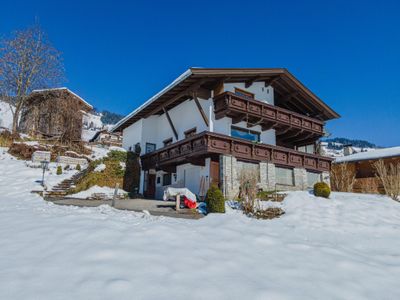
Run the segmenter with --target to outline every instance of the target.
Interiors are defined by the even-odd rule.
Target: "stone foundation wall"
[[[294,178],[294,186],[282,185],[276,184],[275,164],[268,162],[260,162],[258,165],[239,161],[234,157],[226,155],[220,155],[220,172],[221,188],[226,198],[231,199],[235,198],[238,194],[240,185],[239,178],[241,170],[245,169],[258,173],[259,179],[259,188],[266,191],[281,190],[306,190],[308,186],[307,170],[303,168],[293,168]],[[322,172],[322,180],[327,183],[330,184],[329,172]]]

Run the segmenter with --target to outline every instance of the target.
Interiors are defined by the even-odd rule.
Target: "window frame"
[[[277,185],[286,186],[295,186],[295,182],[294,169],[292,168],[287,167],[275,166],[275,181]],[[291,172],[291,182],[290,184],[286,182],[285,183],[279,182],[278,183],[278,178],[281,178],[277,176],[277,169],[290,170]]]
[[[247,99],[251,99],[255,100],[255,94],[251,92],[235,87],[234,90],[234,94],[240,96],[245,97]]]
[[[146,142],[145,147],[145,154],[153,152],[156,150],[156,144],[154,143],[150,143]],[[151,151],[148,151],[148,147],[151,146],[155,148]]]
[[[261,132],[256,131],[244,128],[242,128],[237,126],[231,125],[231,132],[230,130],[231,137],[237,138],[253,142],[260,142],[261,140]],[[232,130],[236,130],[241,131],[248,134],[252,134],[257,136],[257,140],[253,140],[247,139],[241,137],[233,136],[232,134]]]
[[[164,173],[162,176],[162,186],[167,186],[172,184],[172,174],[170,173]],[[169,181],[170,182],[166,184],[166,182],[167,180],[164,179],[167,178],[168,178],[169,175]]]

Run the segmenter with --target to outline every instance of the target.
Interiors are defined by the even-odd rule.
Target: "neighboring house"
[[[122,146],[122,138],[121,134],[117,132],[113,133],[108,131],[109,130],[104,129],[97,132],[95,134],[89,141],[93,143],[97,143],[110,146]]]
[[[214,69],[190,68],[169,85],[115,125],[113,132],[123,131],[123,147],[130,149],[141,148],[141,175],[140,192],[151,198],[160,198],[165,187],[172,186],[186,187],[198,195],[204,195],[211,182],[216,184],[223,190],[225,197],[234,197],[239,191],[239,176],[243,170],[250,170],[258,176],[259,187],[265,190],[305,189],[320,180],[329,181],[329,172],[332,159],[315,154],[316,143],[324,134],[324,122],[340,116],[322,101],[285,69]]]
[[[353,192],[378,193],[385,193],[381,181],[376,176],[376,170],[373,164],[379,160],[383,160],[385,164],[400,164],[400,147],[394,147],[392,148],[388,148],[372,150],[367,152],[361,152],[341,157],[336,158],[334,162],[333,168],[340,164],[346,163],[348,169],[347,176],[355,176],[355,180],[353,188]]]
[[[66,88],[53,88],[55,89],[34,90],[28,97],[26,101],[26,105],[21,115],[20,126],[21,131],[34,136],[41,136],[47,138],[51,138],[69,141],[80,141],[82,132],[83,115],[94,108],[78,95]]]

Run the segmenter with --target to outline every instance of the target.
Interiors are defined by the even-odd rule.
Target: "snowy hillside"
[[[115,124],[107,124],[102,121],[104,118],[103,113],[92,112],[90,113],[86,113],[83,115],[83,119],[82,140],[85,141],[89,141],[99,130],[112,128]]]
[[[0,100],[0,128],[3,127],[9,129],[13,128],[12,127],[12,113],[9,104],[5,102]]]
[[[55,205],[30,192],[38,186],[42,170],[27,168],[23,161],[13,159],[0,150],[0,299],[183,299],[400,299],[400,258],[399,254],[400,204],[383,196],[335,193],[328,199],[317,198],[305,192],[292,192],[281,205],[286,212],[281,218],[267,221],[251,219],[236,211],[228,208],[228,214],[212,214],[198,221],[149,216],[142,213],[115,210],[106,205],[95,208],[81,208]]]
[[[344,155],[344,144],[336,142],[334,143],[329,143],[325,141],[321,141],[321,145],[326,155],[332,157],[343,157]],[[372,151],[378,149],[376,148],[366,147],[362,147],[352,146],[354,153],[358,153]]]

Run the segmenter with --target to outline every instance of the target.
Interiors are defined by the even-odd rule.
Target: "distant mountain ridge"
[[[103,124],[112,124],[114,125],[124,117],[125,116],[115,113],[105,110],[104,109],[101,113],[101,120]]]
[[[352,139],[340,137],[336,137],[338,138],[324,139],[323,142],[327,143],[325,147],[336,150],[342,150],[344,145],[353,145],[351,146],[363,149],[362,148],[371,148],[375,149],[378,148],[382,148],[372,143],[364,140]]]

